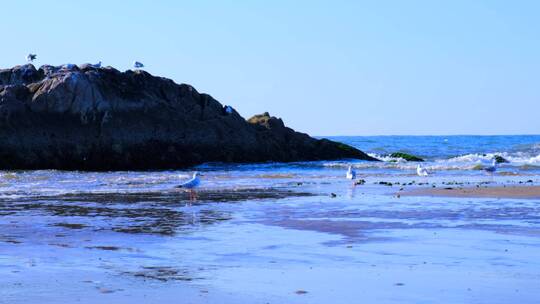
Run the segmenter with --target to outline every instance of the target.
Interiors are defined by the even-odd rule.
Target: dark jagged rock
[[[509,163],[509,161],[503,157],[499,155],[495,155],[494,157],[495,161],[497,164],[502,163]]]
[[[153,76],[143,71],[130,71],[122,72],[110,67],[98,68],[88,65],[41,66],[38,70],[31,64],[0,71],[0,169],[32,169],[45,168],[86,170],[153,169],[179,168],[207,162],[248,162],[325,160],[345,158],[376,160],[350,146],[324,139],[315,139],[286,127],[282,121],[265,113],[251,118],[248,122],[235,111],[226,111],[223,106],[209,95],[198,93],[192,86],[185,84],[178,85],[171,80]]]
[[[396,152],[389,155],[390,157],[397,158],[401,158],[407,161],[413,161],[422,162],[425,160],[421,158],[410,154],[400,152]]]
[[[267,112],[252,117],[247,121],[256,128],[258,134],[267,144],[267,150],[265,154],[272,155],[270,160],[279,160],[290,161],[306,159],[307,160],[351,158],[370,160],[377,160],[364,153],[348,145],[324,139],[317,140],[304,133],[296,132],[293,129],[286,127],[281,119],[271,116]]]

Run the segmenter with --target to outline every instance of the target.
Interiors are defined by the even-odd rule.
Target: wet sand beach
[[[504,186],[493,186],[471,187],[457,187],[435,188],[418,188],[405,191],[400,194],[404,196],[431,196],[454,197],[461,197],[465,198],[469,197],[500,198],[533,199],[540,199],[540,186],[526,186],[506,185]]]
[[[536,144],[529,156],[519,152],[492,175],[473,167],[490,155],[472,154],[458,157],[434,158],[422,164],[431,172],[429,176],[421,177],[416,174],[416,163],[391,159],[381,162],[348,161],[250,164],[209,164],[195,168],[203,174],[195,199],[176,185],[192,176],[192,171],[152,171],[82,172],[49,170],[0,172],[0,304],[87,303],[270,303],[442,303],[538,303],[538,287],[540,283],[540,262],[537,257],[540,246],[540,166],[536,165]],[[357,185],[344,177],[349,164],[357,170]],[[443,138],[423,138],[415,147],[434,147],[424,140],[442,142]],[[367,144],[373,139],[359,138],[358,147]],[[395,138],[383,138],[383,143],[395,144]],[[452,147],[463,148],[464,140]],[[461,154],[452,149],[448,154]]]
[[[350,303],[352,299],[368,303],[507,303],[513,301],[532,304],[537,300],[536,289],[540,280],[540,265],[534,256],[540,245],[538,218],[540,207],[536,200],[478,198],[474,201],[459,197],[388,195],[389,190],[395,191],[402,187],[414,188],[425,182],[409,175],[370,176],[364,185],[353,186],[341,176],[344,169],[293,169],[289,167],[257,166],[252,173],[239,169],[205,171],[205,187],[199,191],[197,201],[190,201],[188,195],[174,187],[181,172],[121,172],[99,173],[44,171],[12,172],[5,175],[0,198],[0,303],[160,303],[180,300],[190,303]],[[454,181],[454,177],[447,180],[432,178],[441,189]],[[519,189],[537,189],[536,183]],[[505,181],[507,177],[497,177],[496,182]]]

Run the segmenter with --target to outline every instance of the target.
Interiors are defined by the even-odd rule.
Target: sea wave
[[[507,152],[494,152],[496,153],[474,154],[468,154],[451,158],[445,161],[459,163],[470,163],[481,164],[490,161],[495,157],[498,156],[502,157],[508,161],[512,165],[540,165],[540,154],[536,155],[531,155],[530,153],[522,152],[509,153]]]
[[[477,170],[482,167],[490,165],[494,157],[498,156],[502,157],[508,161],[508,163],[499,164],[500,167],[513,167],[522,170],[536,170],[540,169],[540,154],[536,155],[531,155],[530,153],[522,152],[509,153],[507,152],[496,152],[492,153],[475,153],[462,155],[445,159],[432,159],[422,163],[422,166],[431,171],[454,170]],[[375,154],[368,154],[371,156],[380,159],[381,162],[332,161],[323,163],[323,167],[336,168],[344,168],[351,166],[357,169],[384,169],[407,170],[415,170],[419,162],[409,162],[404,159]]]

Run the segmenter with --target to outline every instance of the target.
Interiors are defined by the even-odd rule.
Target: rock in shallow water
[[[425,160],[421,158],[407,153],[400,152],[396,152],[389,155],[391,157],[396,158],[400,158],[405,160],[406,161],[411,161],[422,162]]]
[[[497,164],[502,163],[509,163],[509,161],[503,157],[499,155],[495,155],[494,158]]]
[[[131,71],[121,72],[111,67],[97,68],[86,65],[70,68],[44,66],[36,70],[33,65],[26,65],[0,71],[0,169],[41,169],[45,168],[89,170],[152,169],[165,169],[180,168],[207,162],[249,162],[326,160],[346,158],[375,160],[366,154],[350,146],[324,139],[319,140],[286,127],[282,120],[265,113],[253,117],[247,121],[235,111],[227,113],[222,105],[209,95],[198,93],[192,86],[185,84],[176,84],[172,80],[153,76],[143,71]]]

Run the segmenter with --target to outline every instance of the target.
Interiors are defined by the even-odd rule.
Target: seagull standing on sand
[[[416,169],[418,175],[421,176],[428,176],[428,172],[427,169],[423,168],[420,164],[418,164],[417,169],[417,171]]]
[[[494,173],[497,169],[497,160],[495,159],[493,159],[491,164],[490,166],[486,166],[483,170],[490,173]]]
[[[356,171],[351,167],[353,166],[349,166],[346,174],[346,178],[350,180],[354,180],[356,177]]]
[[[30,53],[30,55],[29,53],[26,57],[26,60],[29,62],[33,62],[37,57],[37,55],[35,54]]]
[[[144,67],[144,64],[140,62],[136,61],[133,63],[133,65],[135,69],[139,69]]]
[[[197,172],[194,172],[192,178],[189,180],[177,186],[179,188],[189,189],[190,195],[190,199],[194,200],[195,198],[196,200],[196,194],[194,189],[199,186],[200,182],[199,176],[201,175]]]

